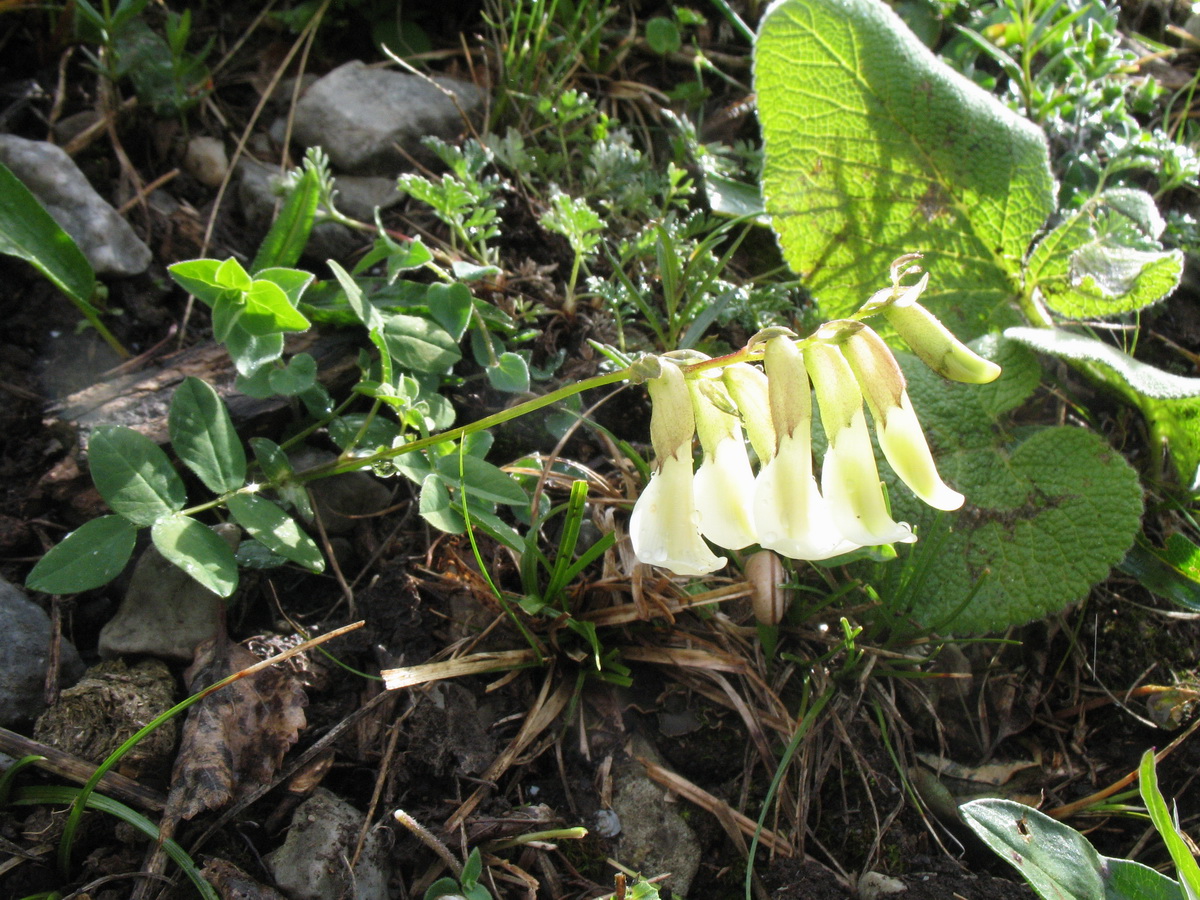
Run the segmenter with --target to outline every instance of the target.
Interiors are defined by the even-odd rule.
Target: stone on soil
[[[43,696],[51,643],[52,630],[50,618],[41,607],[29,600],[19,588],[0,578],[0,622],[4,623],[4,638],[0,642],[0,726],[10,726],[19,722],[34,720],[45,708]],[[62,639],[59,685],[73,684],[84,671],[83,663],[73,645]]]
[[[388,896],[387,843],[382,832],[373,829],[368,834],[358,863],[350,871],[347,862],[352,856],[366,817],[354,807],[324,788],[317,788],[312,797],[300,804],[295,811],[283,845],[265,858],[277,886],[293,900],[327,900],[344,896],[353,900],[385,900]]]
[[[49,213],[74,240],[98,275],[131,276],[145,271],[151,260],[151,250],[137,236],[129,224],[93,188],[75,163],[61,148],[47,142],[29,140],[8,134],[0,134],[0,159],[39,200]]]
[[[629,762],[617,767],[612,808],[620,823],[621,831],[615,856],[618,861],[647,878],[670,872],[664,883],[677,896],[686,896],[699,867],[701,852],[695,832],[681,815],[682,808],[664,788],[650,779],[640,764]]]
[[[472,118],[482,110],[483,93],[471,83],[447,77],[435,77],[436,86],[416,75],[368,66],[357,60],[336,68],[309,87],[297,104],[293,133],[297,142],[307,147],[322,146],[335,169],[349,174],[394,176],[410,166],[407,157],[428,158],[428,153],[419,141],[430,134],[449,141],[465,129],[463,113]]]
[[[222,601],[220,597],[197,582],[161,555],[153,546],[148,546],[138,561],[125,596],[115,616],[102,628],[99,639],[100,656],[106,659],[125,654],[142,654],[180,662],[192,662],[196,645],[216,634]],[[236,551],[241,532],[233,525],[218,525],[213,528]]]

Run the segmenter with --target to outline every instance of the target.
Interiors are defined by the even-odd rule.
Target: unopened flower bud
[[[884,308],[883,312],[888,321],[918,357],[935,372],[953,381],[975,384],[985,384],[994,381],[1002,372],[998,365],[977,355],[958,339],[931,313],[917,302],[907,304],[895,303]]]

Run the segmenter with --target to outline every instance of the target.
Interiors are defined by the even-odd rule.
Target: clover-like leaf
[[[805,278],[826,317],[842,317],[858,307],[878,287],[872,279],[902,253],[921,250],[936,285],[922,297],[959,335],[972,336],[1015,294],[1016,278],[1031,241],[1055,206],[1046,139],[1038,128],[938,60],[881,0],[787,0],[773,5],[763,17],[755,50],[755,83],[764,141],[763,195],[788,263]]]
[[[237,563],[233,551],[225,540],[211,529],[189,516],[174,515],[157,521],[151,529],[152,541],[162,556],[181,569],[196,581],[221,597],[229,597],[236,588],[238,581]]]
[[[325,560],[315,542],[301,530],[295,520],[277,506],[264,498],[252,494],[239,493],[229,496],[228,507],[235,519],[249,534],[276,554],[298,563],[313,572],[324,571]]]
[[[189,376],[177,388],[169,410],[168,425],[172,446],[176,454],[201,480],[212,491],[219,494],[241,488],[246,474],[246,456],[226,406],[214,389],[204,381]]]
[[[92,432],[88,445],[89,468],[94,482],[101,495],[114,511],[139,525],[149,525],[182,509],[186,501],[186,488],[164,451],[148,438],[138,432],[123,426],[100,426]]]
[[[131,556],[136,540],[137,526],[123,516],[107,515],[89,521],[73,532],[46,554],[37,564],[26,579],[26,588],[53,594],[69,594],[89,590],[107,583],[120,574]]]
[[[421,372],[441,373],[462,359],[456,341],[443,327],[426,319],[414,316],[400,314],[387,318],[383,328],[383,337],[391,357],[404,368]]]

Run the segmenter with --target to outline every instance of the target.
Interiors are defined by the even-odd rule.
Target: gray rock
[[[129,225],[93,188],[71,158],[60,148],[47,142],[27,140],[13,135],[0,134],[0,159],[40,201],[51,215],[79,246],[97,274],[120,276],[136,275],[146,270],[151,260],[151,251],[137,236]]]
[[[619,821],[621,832],[617,847],[616,857],[622,864],[638,871],[645,877],[671,873],[664,883],[677,895],[686,896],[699,867],[701,852],[697,837],[682,815],[678,802],[673,802],[668,792],[649,778],[640,764],[630,761],[618,766],[615,772],[616,791],[612,803],[612,811]]]
[[[484,95],[474,84],[442,76],[433,80],[455,96],[457,103],[440,90],[416,75],[379,68],[369,68],[360,61],[352,61],[330,72],[310,87],[297,104],[293,134],[297,142],[307,147],[322,145],[335,169],[349,174],[394,176],[410,166],[404,154],[427,159],[428,153],[419,142],[429,134],[448,140],[464,130],[463,113],[473,118],[482,110]]]
[[[365,819],[362,813],[324,788],[318,788],[311,797],[296,808],[283,845],[266,857],[266,862],[278,887],[293,900],[326,900],[343,897],[359,900],[388,900],[388,849],[384,834],[374,829],[367,835],[359,861],[351,870],[346,863],[352,855]]]
[[[43,698],[51,638],[51,622],[44,610],[28,599],[19,588],[0,578],[0,619],[4,624],[4,636],[0,643],[0,727],[35,719],[45,708]],[[72,684],[84,673],[84,666],[74,646],[64,639],[61,646],[60,685]]]
[[[102,628],[99,638],[100,657],[107,659],[126,654],[143,654],[180,662],[192,662],[196,645],[216,634],[222,600],[219,596],[201,585],[150,546],[141,554],[131,578],[129,587],[115,616]],[[234,550],[238,546],[241,531],[234,525],[218,525],[213,528]]]
[[[387,209],[397,203],[404,197],[397,188],[395,179],[381,176],[366,176],[338,175],[335,180],[337,192],[334,203],[343,214],[362,221],[373,222],[375,208]]]

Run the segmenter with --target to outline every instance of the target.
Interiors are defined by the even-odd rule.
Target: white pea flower
[[[664,360],[660,376],[647,382],[652,402],[651,437],[656,456],[656,466],[649,483],[636,502],[630,521],[630,535],[635,555],[642,562],[666,568],[677,574],[697,576],[707,574],[723,566],[726,560],[713,554],[701,536],[693,488],[692,439],[696,429],[690,395],[683,373],[674,363]]]
[[[942,481],[907,392],[905,378],[890,348],[871,328],[864,326],[847,337],[841,351],[854,373],[871,412],[880,446],[891,467],[917,497],[932,507],[948,511],[958,509],[965,502],[962,494],[950,488]]]
[[[765,461],[756,481],[754,493],[754,517],[761,546],[793,559],[819,560],[846,553],[858,547],[838,525],[813,476],[811,436],[812,417],[810,387],[800,352],[789,338],[777,337],[767,341],[764,362],[768,381],[771,415],[777,440],[775,454]]]
[[[993,362],[977,355],[964,344],[931,313],[916,301],[929,281],[927,272],[919,282],[883,307],[884,316],[913,352],[935,372],[953,381],[974,384],[987,384],[997,379],[1001,373],[1001,368]]]
[[[695,475],[694,488],[700,533],[719,546],[730,549],[741,549],[758,541],[753,521],[752,504],[754,480],[739,420],[734,414],[721,407],[736,409],[724,391],[721,380],[703,376],[689,381],[697,430],[703,454],[702,462]]]
[[[907,523],[896,523],[887,512],[863,407],[863,398],[850,366],[837,347],[817,342],[807,349],[804,356],[809,374],[812,378],[823,424],[829,444],[822,468],[821,487],[835,523],[848,539],[862,546],[915,541],[916,537]]]

